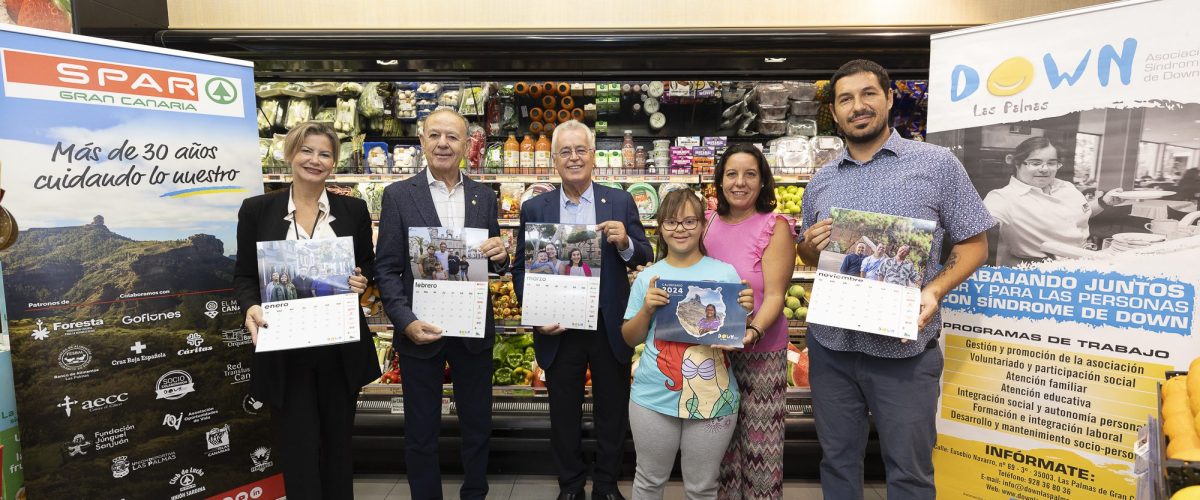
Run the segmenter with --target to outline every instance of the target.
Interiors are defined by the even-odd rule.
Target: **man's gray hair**
[[[560,133],[573,130],[578,131],[584,131],[587,138],[588,148],[595,149],[595,136],[591,128],[585,124],[577,120],[572,119],[562,123],[555,128],[552,135],[551,146],[551,150],[553,154],[558,154],[559,148],[558,146]]]
[[[470,123],[467,118],[452,107],[443,106],[437,108],[424,118],[421,121],[421,131],[423,136],[424,130],[424,122],[434,115],[448,113],[453,115],[463,122],[463,129],[465,134],[469,133]],[[466,137],[463,138],[465,141]]]

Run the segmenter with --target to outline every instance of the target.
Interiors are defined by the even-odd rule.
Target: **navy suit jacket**
[[[242,311],[261,304],[256,242],[285,240],[293,226],[283,219],[288,214],[289,188],[245,199],[238,213],[237,240],[238,247],[234,279],[235,293]],[[356,267],[361,267],[363,275],[370,279],[374,276],[374,254],[371,244],[371,220],[365,201],[328,192],[330,214],[335,218],[330,225],[336,236],[353,236]],[[350,394],[357,394],[363,386],[378,378],[380,374],[373,338],[360,308],[360,341],[336,345],[342,359]],[[254,353],[251,371],[251,393],[253,397],[279,408],[283,407],[288,377],[283,351]]]
[[[394,325],[393,347],[402,354],[427,359],[441,351],[444,341],[440,339],[428,344],[416,345],[404,333],[404,329],[417,318],[411,310],[414,277],[411,271],[408,233],[409,227],[442,227],[429,187],[424,170],[406,180],[390,184],[384,191],[382,204],[376,260],[377,279],[386,314]],[[487,229],[489,237],[499,237],[496,195],[490,187],[472,180],[464,175],[463,182],[465,210],[464,227]],[[481,339],[463,339],[469,351],[477,353],[491,348],[494,342],[494,315],[489,303],[487,314],[485,338]],[[488,261],[492,272],[501,272],[504,265]]]
[[[627,306],[630,290],[627,270],[649,262],[652,252],[632,196],[625,191],[593,183],[594,197],[597,223],[613,220],[623,223],[635,249],[628,263],[621,258],[616,247],[602,238],[600,301],[600,310],[612,350],[619,364],[631,364],[632,349],[624,340],[621,334],[624,313]],[[523,204],[520,213],[521,229],[518,233],[516,255],[512,272],[514,287],[518,297],[523,297],[525,253],[524,236],[525,223],[560,223],[560,190],[554,190],[534,197]],[[552,335],[534,334],[534,345],[539,366],[543,368],[549,367],[553,361],[560,342],[560,336]]]

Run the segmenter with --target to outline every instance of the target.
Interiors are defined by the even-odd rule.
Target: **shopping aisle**
[[[498,500],[553,500],[558,492],[556,480],[550,476],[524,476],[496,475],[489,476],[490,486],[489,499]],[[355,477],[355,500],[406,500],[411,498],[403,475],[360,474]],[[822,500],[820,484],[812,481],[785,481],[783,499],[790,500]],[[445,498],[457,498],[461,480],[461,476],[446,476],[444,479],[443,494]],[[885,500],[886,487],[881,481],[867,484],[865,500]],[[668,486],[665,498],[669,500],[683,500],[682,482],[674,479]],[[631,499],[631,480],[620,482],[620,488],[625,497]]]

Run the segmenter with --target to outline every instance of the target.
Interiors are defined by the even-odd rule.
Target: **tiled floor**
[[[489,476],[490,493],[487,498],[495,500],[554,500],[558,492],[557,482],[553,476]],[[409,490],[404,476],[398,475],[356,475],[355,480],[355,500],[410,500]],[[822,500],[820,483],[804,481],[787,481],[784,485],[783,499],[788,500]],[[443,496],[448,499],[457,498],[462,477],[446,475],[443,479]],[[881,483],[868,483],[865,492],[865,500],[885,500],[886,487]],[[684,498],[682,484],[679,480],[674,480],[668,485],[665,496],[665,500],[680,500]],[[622,481],[619,487],[626,498],[632,500],[630,481]]]

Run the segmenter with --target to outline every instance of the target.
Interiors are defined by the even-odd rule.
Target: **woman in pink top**
[[[773,180],[767,160],[757,147],[745,143],[729,146],[716,167],[714,182],[718,182],[716,211],[707,213],[708,227],[703,240],[710,256],[732,264],[742,279],[748,281],[754,293],[754,311],[744,339],[745,348],[728,356],[743,396],[736,429],[721,466],[719,499],[779,499],[782,495],[784,426],[785,422],[787,322],[783,318],[784,295],[794,269],[793,243],[795,236],[794,222],[789,217],[773,213],[776,203]]]

